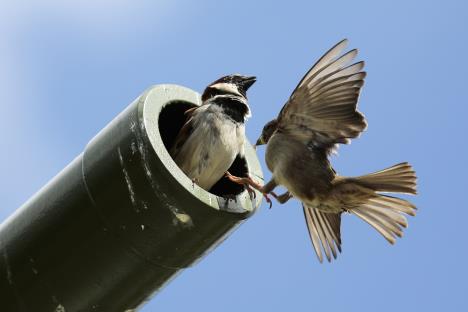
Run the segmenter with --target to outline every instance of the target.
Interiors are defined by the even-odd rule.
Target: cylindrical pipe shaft
[[[188,107],[199,104],[199,95],[189,89],[172,85],[161,85],[150,88],[96,136],[76,159],[0,226],[0,310],[9,312],[54,311],[123,311],[135,309],[183,268],[191,265],[225,238],[228,233],[254,212],[261,200],[261,194],[252,200],[243,189],[225,180],[220,181],[209,193],[200,188],[185,176],[169,156],[167,148],[184,122],[183,111]],[[237,159],[230,170],[232,174],[243,175],[248,171],[253,177],[262,178],[261,170],[252,146],[246,143],[246,160]]]

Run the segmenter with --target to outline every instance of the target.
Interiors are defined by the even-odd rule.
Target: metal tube
[[[184,122],[183,112],[186,108],[200,103],[199,95],[193,91],[176,85],[157,85],[146,91],[89,142],[84,151],[62,171],[0,226],[0,311],[16,312],[47,311],[65,312],[76,311],[133,311],[181,270],[191,265],[227,237],[229,233],[253,213],[261,201],[261,193],[254,200],[240,187],[224,179],[214,186],[210,193],[203,190],[182,173],[167,152],[167,148]],[[229,171],[240,176],[248,171],[262,180],[261,168],[252,146],[246,143],[246,162],[238,158]]]

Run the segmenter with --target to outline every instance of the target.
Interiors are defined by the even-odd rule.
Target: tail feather
[[[383,235],[386,240],[394,245],[396,236],[401,237],[403,236],[403,228],[407,228],[408,224],[406,217],[401,213],[406,213],[410,215],[415,215],[415,207],[410,203],[402,199],[394,200],[395,198],[384,195],[376,194],[375,197],[368,199],[364,205],[348,210],[362,219],[376,229],[379,233]]]
[[[408,163],[402,163],[371,174],[353,178],[339,177],[334,178],[332,190],[327,198],[323,199],[320,206],[325,207],[330,210],[321,210],[315,203],[303,204],[305,218],[312,244],[320,262],[322,262],[324,253],[329,262],[341,252],[341,239],[340,228],[342,211],[347,211],[357,216],[377,230],[389,243],[394,244],[397,237],[403,237],[403,229],[409,226],[405,215],[415,216],[417,208],[409,201],[381,193],[401,193],[416,194],[416,176],[414,171]]]
[[[408,201],[402,199],[387,195],[381,195],[381,196],[370,198],[367,200],[375,206],[383,208],[387,208],[391,209],[407,214],[411,216],[415,216],[417,207]]]
[[[414,171],[408,163],[401,163],[391,167],[377,172],[362,176],[353,178],[344,178],[339,184],[338,189],[351,191],[352,195],[348,198],[344,198],[346,203],[347,209],[350,213],[354,214],[375,228],[386,240],[392,244],[396,242],[396,237],[402,237],[403,233],[403,228],[407,228],[408,224],[405,214],[413,217],[416,213],[416,208],[413,204],[406,200],[379,193],[397,193],[416,194],[416,176]]]
[[[379,233],[383,235],[386,240],[393,244],[395,243],[395,239],[394,235],[395,231],[392,226],[388,225],[393,223],[390,222],[386,223],[384,219],[378,218],[377,214],[373,214],[369,211],[364,209],[357,208],[350,211],[366,222],[376,229]]]
[[[405,162],[380,171],[359,177],[353,178],[356,182],[375,191],[380,192],[397,193],[416,194],[416,182],[417,178],[413,169],[409,163]]]

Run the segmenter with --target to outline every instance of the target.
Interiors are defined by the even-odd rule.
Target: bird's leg
[[[268,195],[276,186],[276,182],[273,179],[263,186],[257,182],[253,180],[250,176],[244,177],[238,177],[234,176],[228,172],[226,172],[225,176],[230,180],[235,183],[244,185],[247,188],[251,186],[253,188],[261,192],[263,195],[266,201],[270,206],[270,209],[272,206],[272,202]]]
[[[229,180],[233,182],[244,186],[249,194],[249,197],[252,198],[256,198],[256,194],[255,192],[250,185],[250,183],[249,179],[251,179],[250,177],[246,178],[245,178],[234,176],[227,171],[226,171],[225,175]]]
[[[263,192],[262,189],[263,186],[259,183],[253,180],[250,176],[244,177],[238,177],[231,174],[227,171],[225,174],[226,177],[233,182],[239,184],[244,185],[248,185],[261,192]]]
[[[198,178],[193,178],[192,181],[192,189],[196,183],[198,186],[199,180]]]
[[[259,191],[263,193],[270,193],[275,189],[278,184],[277,183],[274,179],[272,179],[264,185]]]
[[[272,202],[270,198],[269,200],[268,194],[272,194],[276,199],[276,195],[273,191],[276,186],[277,186],[277,182],[273,179],[272,179],[264,185],[259,191],[262,192],[265,199],[270,205],[270,210],[272,207]]]
[[[293,197],[289,191],[288,191],[283,194],[279,195],[275,194],[277,193],[271,192],[270,193],[280,204],[282,204],[286,203],[289,199]]]

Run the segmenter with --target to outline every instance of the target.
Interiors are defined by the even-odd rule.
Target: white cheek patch
[[[221,91],[226,93],[233,94],[240,96],[244,96],[238,91],[238,89],[235,84],[229,83],[218,83],[216,84],[211,86],[211,88]]]

